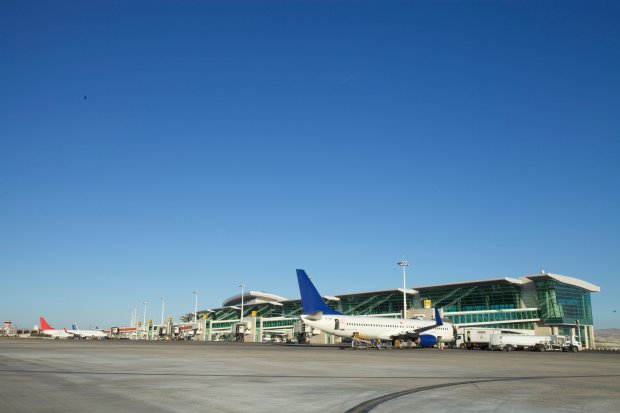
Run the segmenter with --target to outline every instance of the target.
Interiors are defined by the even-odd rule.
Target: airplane
[[[40,320],[40,332],[50,336],[56,339],[62,339],[73,338],[73,335],[69,333],[66,329],[61,330],[55,329],[47,323],[45,319],[41,315]]]
[[[390,341],[394,347],[399,347],[401,341],[413,341],[420,347],[432,347],[440,343],[449,343],[453,341],[454,335],[454,328],[451,323],[442,321],[438,310],[435,309],[435,320],[414,318],[410,319],[400,319],[381,317],[353,316],[345,315],[327,306],[304,270],[296,269],[303,310],[302,321],[307,324],[322,331],[342,337],[369,341],[373,340]]]
[[[74,334],[76,338],[97,338],[101,339],[107,337],[107,334],[99,329],[97,326],[95,330],[80,330],[76,323],[72,324],[72,329],[67,332]]]
[[[65,329],[61,330],[55,329],[47,323],[44,317],[40,317],[40,329],[42,333],[49,335],[53,338],[59,339],[74,338],[105,338],[106,334],[102,331],[98,330],[79,330],[75,324],[73,325],[73,329],[69,330]]]

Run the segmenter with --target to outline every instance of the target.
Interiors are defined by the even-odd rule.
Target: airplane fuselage
[[[41,330],[41,333],[51,336],[53,338],[57,338],[62,339],[71,338],[74,336],[73,335],[63,330],[51,329],[44,329],[46,330]]]
[[[105,338],[106,334],[102,331],[96,330],[72,330],[44,329],[46,330],[41,330],[41,332],[54,338],[59,338],[63,339],[68,338]]]
[[[104,338],[108,336],[102,331],[98,330],[79,330],[70,329],[72,330],[67,330],[68,333],[81,338]]]
[[[333,334],[337,336],[351,338],[355,336],[364,339],[372,339],[391,340],[397,337],[406,336],[408,332],[434,325],[436,321],[425,319],[403,319],[379,317],[368,317],[337,315],[323,315],[319,320],[313,320],[311,316],[303,315],[302,319],[304,323],[325,332]],[[454,335],[453,324],[444,321],[443,325],[425,331],[423,334],[432,335],[436,337],[438,342],[448,343],[453,341]]]

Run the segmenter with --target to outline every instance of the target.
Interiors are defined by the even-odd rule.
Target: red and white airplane
[[[40,317],[40,331],[45,334],[49,335],[53,338],[57,339],[76,338],[97,338],[101,339],[107,337],[106,332],[99,330],[83,330],[75,329],[67,330],[66,328],[61,330],[55,329],[47,323],[44,317]]]

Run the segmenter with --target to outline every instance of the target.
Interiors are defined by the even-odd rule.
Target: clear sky
[[[132,305],[149,302],[147,317],[160,320],[160,296],[168,297],[166,317],[194,311],[194,290],[200,290],[200,308],[216,306],[239,291],[238,284],[292,298],[299,297],[294,269],[306,268],[324,295],[400,287],[403,275],[396,262],[406,256],[413,286],[537,273],[543,270],[584,279],[600,286],[603,292],[592,294],[596,327],[620,327],[620,9],[618,1],[375,2],[183,1],[28,2],[6,0],[0,4],[0,317],[31,328],[42,314],[55,327],[129,324]]]

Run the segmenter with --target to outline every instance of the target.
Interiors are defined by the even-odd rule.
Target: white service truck
[[[573,352],[582,350],[581,344],[575,336],[570,337],[566,336],[553,335],[547,336],[530,335],[508,334],[493,334],[490,340],[490,349],[495,350],[509,351],[516,350],[547,351],[569,351]]]
[[[460,348],[485,350],[490,348],[491,335],[504,334],[508,334],[512,333],[517,334],[526,334],[522,331],[518,331],[493,328],[467,327],[459,327],[456,333],[454,342],[452,343],[452,347]]]

